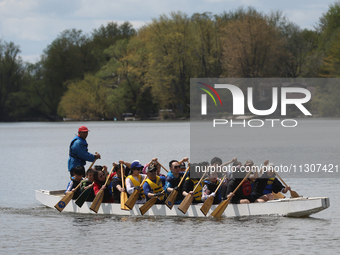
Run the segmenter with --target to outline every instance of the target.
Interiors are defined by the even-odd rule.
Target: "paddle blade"
[[[142,215],[143,215],[156,203],[157,199],[157,197],[154,197],[152,198],[145,203],[144,205],[139,208]]]
[[[178,192],[177,190],[173,190],[170,194],[165,202],[165,205],[171,210],[173,206],[177,196]]]
[[[101,204],[103,200],[104,195],[104,191],[102,190],[100,190],[95,197],[91,205],[90,209],[96,213],[97,213]]]
[[[81,194],[77,199],[75,202],[76,203],[78,207],[82,207],[82,206],[88,197],[91,192],[92,188],[87,188],[89,189],[84,190]]]
[[[139,190],[135,190],[132,194],[127,200],[125,203],[125,206],[129,208],[131,211],[134,206],[139,196],[140,192]]]
[[[191,194],[187,195],[181,203],[178,208],[181,212],[185,214],[187,211],[189,207],[193,201],[193,195],[189,195]]]
[[[216,218],[222,217],[221,216],[227,207],[229,202],[229,198],[228,200],[222,201],[212,213],[211,216],[215,217]]]
[[[74,193],[75,192],[68,192],[70,193],[66,193],[65,195],[54,207],[61,212],[62,212],[62,211],[67,205],[73,197]]]
[[[293,198],[297,198],[300,197],[297,193],[297,192],[290,190],[291,195]]]
[[[212,197],[208,197],[200,209],[202,213],[206,216],[208,213],[213,203],[214,199],[214,197],[210,196]]]
[[[280,192],[276,193],[272,192],[272,193],[274,197],[274,199],[282,199],[286,197]]]
[[[124,192],[121,192],[121,198],[120,196],[121,206],[121,210],[129,210],[129,208],[124,204],[127,202],[128,196],[127,198],[127,194],[124,190]]]

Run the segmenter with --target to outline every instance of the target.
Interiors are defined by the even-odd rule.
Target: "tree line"
[[[47,47],[37,64],[26,63],[19,57],[20,47],[12,42],[0,41],[0,121],[29,120],[59,120],[65,117],[78,120],[92,119],[90,120],[120,118],[123,113],[132,113],[141,118],[149,118],[158,115],[160,109],[170,109],[179,117],[189,116],[189,92],[190,78],[210,77],[261,78],[273,77],[294,78],[335,78],[340,77],[340,10],[340,1],[329,6],[329,10],[321,16],[314,30],[303,29],[289,20],[280,12],[262,13],[253,8],[242,8],[217,15],[209,13],[196,13],[189,17],[186,13],[176,12],[159,16],[136,31],[128,21],[120,25],[114,22],[103,25],[87,34],[75,29],[65,30]],[[317,86],[312,106],[314,112],[323,116],[336,116],[340,114],[339,86],[333,85]]]

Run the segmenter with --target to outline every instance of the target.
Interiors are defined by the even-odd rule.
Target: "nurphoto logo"
[[[307,88],[293,87],[271,87],[271,95],[272,101],[270,109],[256,109],[253,100],[254,95],[252,87],[247,87],[247,105],[250,112],[257,116],[267,116],[272,114],[277,110],[279,98],[280,102],[281,116],[287,116],[287,105],[294,105],[306,116],[310,116],[312,115],[303,104],[309,102],[311,98],[311,93]],[[230,84],[214,84],[214,87],[202,82],[196,82],[202,85],[206,88],[198,87],[197,88],[207,93],[206,94],[201,94],[201,115],[207,115],[208,104],[207,103],[207,94],[211,97],[216,107],[218,105],[214,96],[215,95],[219,101],[221,106],[223,106],[221,98],[216,89],[226,89],[232,94],[232,111],[233,115],[245,115],[245,97],[243,91],[238,86]],[[273,128],[275,121],[280,121],[279,119],[267,119],[263,120],[259,119],[252,119],[247,121],[248,127],[262,127],[267,122],[271,122]],[[213,119],[213,127],[230,123],[232,128],[233,125],[241,125],[246,126],[246,120],[244,119],[240,122],[236,122],[231,119],[230,120],[224,119]],[[293,119],[285,119],[280,122],[283,127],[293,127],[297,126],[297,121]],[[299,94],[299,98],[292,98],[288,96],[294,94]],[[288,125],[289,121],[294,124]],[[278,92],[280,88],[280,97]]]

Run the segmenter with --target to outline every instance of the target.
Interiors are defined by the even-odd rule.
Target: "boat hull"
[[[237,204],[230,204],[226,209],[222,215],[222,217],[229,217],[271,215],[279,215],[291,217],[307,217],[323,210],[330,206],[329,198],[325,197],[317,197],[313,198],[288,198],[270,201],[265,203]],[[171,211],[166,205],[154,205],[143,215],[156,216],[170,216],[193,217],[206,217],[200,210],[202,204],[193,204],[189,208],[185,215],[178,209],[178,205],[174,205]],[[132,210],[121,210],[121,205],[117,203],[102,203],[98,211],[98,214],[106,214],[126,216],[141,216],[139,208],[141,205],[136,204]],[[36,190],[35,193],[37,200],[47,207],[53,208],[59,202],[62,197],[63,191],[56,191]],[[75,200],[71,200],[62,212],[69,212],[90,214],[94,214],[94,212],[90,210],[91,202],[85,202],[80,209],[75,203]],[[207,216],[218,206],[213,204]]]

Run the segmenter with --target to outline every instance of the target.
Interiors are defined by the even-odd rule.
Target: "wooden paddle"
[[[201,178],[194,188],[192,196],[191,194],[189,194],[185,197],[181,203],[178,208],[181,212],[185,214],[187,211],[189,207],[193,201],[194,197],[194,194],[196,190],[202,181],[207,172],[207,170],[202,176]]]
[[[81,184],[84,180],[82,180],[77,186],[74,191],[68,192],[54,207],[61,212],[67,205],[70,202],[74,195],[75,191],[79,188]],[[92,168],[92,167],[96,161],[96,157],[95,159],[90,166],[89,169]],[[96,151],[95,155],[97,153]]]
[[[168,173],[169,172],[164,166],[157,161],[156,162]]]
[[[84,190],[81,194],[76,200],[75,203],[77,206],[81,208],[83,204],[84,204],[91,192],[92,188],[88,188]],[[96,158],[92,163],[88,169],[91,169],[94,164],[96,160]],[[98,152],[94,153],[97,154],[97,153]],[[104,167],[102,170],[103,171]]]
[[[126,205],[131,211],[134,206],[140,194],[140,190],[134,190],[134,191],[130,196],[125,203],[125,207]],[[147,177],[146,176],[140,186],[142,188],[145,181],[146,181]],[[151,160],[148,165],[150,165],[151,164],[153,160]]]
[[[274,197],[274,199],[282,199],[286,197],[280,192],[276,193],[272,192],[272,193]]]
[[[212,213],[211,216],[215,217],[216,218],[221,217],[221,216],[227,207],[229,202],[230,201],[232,197],[231,197],[226,200],[221,202],[215,209]],[[235,189],[232,193],[235,194],[236,192],[239,188],[252,172],[250,171],[244,178],[240,183]]]
[[[292,190],[290,190],[290,193],[293,198],[301,197],[297,194],[298,193]],[[278,174],[276,171],[274,171],[283,184],[287,187],[288,186],[282,179]]]
[[[102,189],[101,188],[95,197],[91,205],[90,209],[96,213],[97,213],[102,202],[104,197],[104,190]],[[114,166],[113,166],[110,172],[105,181],[104,186],[106,186],[110,177],[110,176],[114,169]]]
[[[126,191],[122,191],[124,192],[121,192],[120,200],[121,204],[121,210],[129,210],[129,208],[124,204],[126,203],[128,198],[127,195]],[[122,188],[125,189],[124,177],[124,173],[123,164],[121,164],[121,168],[122,184]]]
[[[76,199],[75,204],[79,207],[81,208],[82,206],[85,202],[91,192],[92,188],[93,187],[89,188],[88,188],[83,191],[80,196]]]
[[[171,210],[178,194],[178,191],[174,189],[173,190],[170,194],[165,202],[166,206]],[[183,181],[185,176],[186,176],[186,174],[190,168],[190,165],[188,161],[188,166],[182,178],[181,178],[180,182],[177,187],[180,187]]]
[[[139,208],[142,215],[144,215],[156,202],[158,198],[158,197],[155,196],[150,199],[144,204]],[[164,190],[160,193],[163,193],[163,195],[165,191]]]
[[[200,209],[202,213],[206,216],[210,209],[213,203],[214,199],[214,198],[215,197],[212,196],[208,197]],[[214,193],[216,194],[223,182],[226,177],[226,175],[225,175],[222,180],[218,186],[215,190]]]
[[[83,181],[80,181],[78,185],[77,185],[75,189],[70,192],[66,193],[65,195],[54,207],[61,212],[62,212],[62,211],[67,205],[73,197],[76,190],[79,188]]]
[[[134,190],[134,191],[130,196],[125,203],[125,206],[129,208],[131,211],[134,206],[140,194],[140,190]],[[147,176],[146,176],[141,184],[140,188],[141,187],[142,188],[147,178]]]

